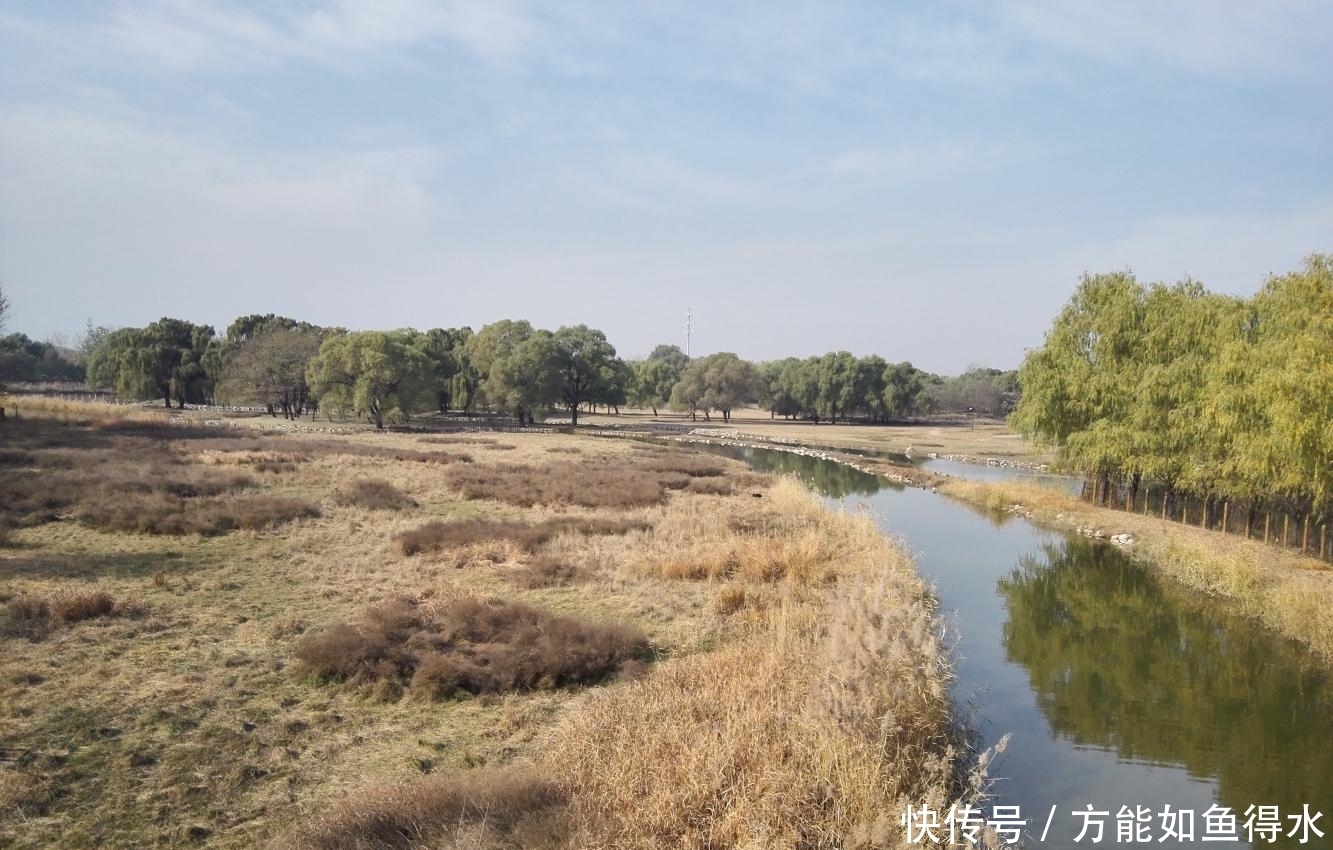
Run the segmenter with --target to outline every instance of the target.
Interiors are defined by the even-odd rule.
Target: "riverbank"
[[[865,517],[833,513],[793,481],[754,474],[737,463],[675,447],[561,434],[266,434],[166,423],[155,411],[125,419],[102,407],[94,420],[67,408],[4,424],[4,538],[0,549],[0,842],[15,847],[253,847],[589,846],[834,846],[896,833],[902,801],[940,803],[968,794],[966,746],[948,700],[952,671],[933,597],[908,558]],[[887,739],[879,721],[897,720]]]
[[[1305,645],[1328,664],[1333,664],[1333,571],[1316,559],[1303,557],[1281,548],[1142,515],[1095,506],[1048,488],[1013,482],[981,482],[953,479],[939,486],[939,493],[986,510],[996,517],[1017,516],[1058,530],[1078,532],[1110,540],[1120,535],[1121,547],[1158,573],[1202,593],[1226,600],[1237,612]]]

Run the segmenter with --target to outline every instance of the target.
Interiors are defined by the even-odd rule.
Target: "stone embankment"
[[[962,454],[942,454],[931,452],[927,456],[932,459],[958,462],[993,467],[1038,472],[1051,472],[1050,464],[1026,462],[988,456],[982,456]],[[910,446],[906,452],[907,456],[913,456],[913,450]]]
[[[1138,540],[1131,534],[1126,532],[1112,533],[1099,526],[1081,525],[1078,518],[1062,513],[1057,513],[1054,518],[1056,523],[1072,527],[1075,533],[1087,537],[1100,540],[1104,540],[1121,547],[1132,547]],[[1007,508],[1005,512],[1035,521],[1039,521],[1035,515],[1034,511],[1019,503],[1014,503]]]

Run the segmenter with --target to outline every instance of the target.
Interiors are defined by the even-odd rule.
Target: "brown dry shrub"
[[[36,640],[45,636],[53,626],[70,624],[100,617],[142,617],[147,608],[138,602],[118,603],[108,592],[98,589],[62,589],[43,595],[24,594],[9,599],[5,607],[8,620],[6,631]]]
[[[662,504],[666,499],[667,489],[679,489],[688,485],[688,477],[646,470],[627,464],[615,464],[605,461],[581,460],[557,462],[539,466],[520,464],[480,464],[467,468],[454,468],[447,472],[448,483],[470,499],[490,499],[522,507],[538,505],[573,505],[590,508],[630,508]]]
[[[101,590],[96,591],[70,592],[53,594],[48,601],[50,616],[56,623],[71,623],[112,614],[115,610],[115,599],[108,593]]]
[[[220,498],[180,498],[160,494],[128,495],[106,498],[79,506],[77,517],[84,525],[103,531],[172,535],[198,534],[208,536],[221,534],[234,530],[265,530],[301,518],[320,516],[318,506],[304,500],[262,495]]]
[[[356,791],[318,817],[293,829],[288,835],[273,845],[271,850],[414,850],[418,848],[531,848],[535,850],[568,846],[564,794],[552,782],[532,771],[513,768],[471,770],[448,776],[434,776],[405,783]]]
[[[559,517],[536,523],[508,520],[467,519],[450,521],[432,521],[418,528],[398,535],[397,540],[403,554],[409,555],[471,545],[504,541],[513,543],[527,551],[532,551],[560,533],[575,533],[589,535],[623,535],[632,531],[649,530],[652,524],[642,520],[624,520],[600,518]]]
[[[256,483],[251,476],[241,473],[197,469],[166,462],[137,463],[131,460],[109,461],[93,456],[88,463],[76,469],[20,470],[0,478],[0,518],[13,525],[35,525],[60,519],[72,509],[100,504],[113,505],[127,500],[136,505],[135,497],[159,497],[164,500],[220,496],[250,487]]]
[[[339,505],[360,507],[372,510],[389,510],[394,511],[417,507],[417,503],[387,480],[379,479],[363,479],[352,483],[347,489],[339,491],[335,498]]]
[[[381,693],[397,693],[408,688],[436,698],[519,690],[544,689],[599,683],[615,675],[624,661],[645,656],[648,640],[638,630],[615,624],[601,624],[551,614],[519,603],[463,596],[429,608],[409,599],[398,599],[370,609],[359,624],[340,624],[301,639],[296,651],[297,658],[321,681],[347,681],[382,686]]]
[[[591,576],[589,571],[584,568],[571,564],[564,560],[540,554],[527,563],[511,571],[509,578],[517,585],[526,589],[538,589],[575,584],[589,580]]]
[[[43,621],[50,618],[50,607],[48,601],[42,597],[30,595],[20,595],[9,600],[6,606],[7,612],[11,620],[17,623],[30,623]]]

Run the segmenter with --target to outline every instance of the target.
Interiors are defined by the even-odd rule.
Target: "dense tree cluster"
[[[905,418],[929,411],[926,386],[936,378],[907,363],[890,364],[876,354],[858,358],[847,352],[841,351],[804,359],[790,358],[764,363],[759,368],[759,402],[761,407],[783,417],[834,421],[860,417],[876,422]]]
[[[85,380],[85,369],[69,352],[50,342],[32,340],[20,332],[0,338],[0,382],[81,382]]]
[[[1096,475],[1104,494],[1111,479],[1122,480],[1133,493],[1144,479],[1164,482],[1169,492],[1184,491],[1205,500],[1207,511],[1228,500],[1245,500],[1252,511],[1267,500],[1299,514],[1328,516],[1333,488],[1333,257],[1315,255],[1298,271],[1270,278],[1255,296],[1247,299],[1208,292],[1197,281],[1144,286],[1127,272],[1086,276],[1049,331],[1043,345],[1030,353],[1019,372],[1022,396],[1011,422],[1017,430],[1058,447],[1067,466]]]
[[[254,314],[235,319],[220,336],[211,327],[166,317],[144,328],[89,328],[79,346],[86,351],[88,381],[115,390],[122,398],[161,399],[166,406],[209,403],[264,407],[270,414],[292,418],[317,410],[365,418],[379,427],[429,411],[492,412],[530,424],[554,409],[564,411],[576,426],[581,412],[630,404],[657,412],[665,406],[710,421],[714,413],[729,421],[734,410],[755,403],[775,416],[823,421],[889,421],[936,410],[965,410],[982,399],[999,398],[1003,372],[976,369],[958,378],[939,378],[905,363],[890,364],[876,355],[858,358],[846,351],[754,364],[728,351],[691,359],[675,345],[660,345],[642,360],[624,362],[602,331],[581,324],[547,331],[523,320],[501,320],[480,328],[349,332],[271,314]]]

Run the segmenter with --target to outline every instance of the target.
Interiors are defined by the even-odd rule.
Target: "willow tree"
[[[218,344],[213,327],[172,318],[163,318],[145,327],[121,329],[107,334],[88,359],[88,380],[95,385],[113,387],[120,397],[144,400],[159,398],[170,408],[174,399],[182,409],[186,403],[198,404],[208,402],[212,396],[214,375],[206,366],[214,357]]]
[[[1131,422],[1136,389],[1143,370],[1139,355],[1143,332],[1144,290],[1130,272],[1084,276],[1071,299],[1056,318],[1041,347],[1028,355],[1018,373],[1023,394],[1011,418],[1012,427],[1042,443],[1058,447],[1067,464],[1095,475],[1104,494],[1110,475],[1126,469],[1135,474],[1136,436]]]
[[[336,334],[325,339],[308,367],[307,378],[311,387],[320,398],[322,407],[353,411],[356,415],[364,415],[378,429],[382,429],[386,420],[397,417],[406,419],[431,403],[430,364],[409,333],[400,331],[372,331]]]
[[[1250,454],[1246,462],[1266,470],[1273,491],[1299,501],[1307,501],[1314,511],[1327,514],[1333,494],[1333,256],[1314,255],[1306,259],[1303,270],[1270,278],[1254,299],[1254,322],[1248,354],[1252,361],[1252,394],[1266,405],[1266,436],[1245,441]]]

